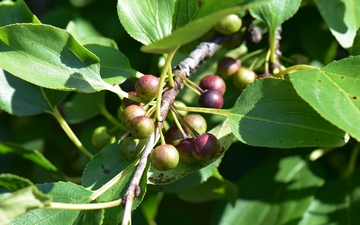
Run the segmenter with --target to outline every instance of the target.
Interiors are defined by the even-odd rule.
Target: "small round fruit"
[[[174,106],[186,107],[186,104],[183,102],[179,100],[175,100],[174,102]],[[177,110],[178,113],[182,116],[186,116],[188,113],[188,111]],[[169,112],[167,116],[168,119],[173,120],[174,120],[172,113]]]
[[[154,99],[157,95],[159,83],[159,78],[152,75],[144,75],[138,79],[135,85],[135,90],[138,96],[143,99],[146,100],[150,100]]]
[[[210,89],[219,91],[222,95],[225,93],[226,89],[226,85],[224,81],[220,76],[212,75],[206,75],[200,80],[199,87],[203,89],[203,90]]]
[[[238,16],[234,14],[231,14],[221,19],[215,26],[215,30],[224,35],[230,35],[235,33],[239,31],[241,27],[242,23],[242,20]]]
[[[205,161],[213,159],[216,157],[220,149],[220,144],[217,138],[213,135],[209,133],[205,133],[205,134],[198,136],[192,143],[192,151],[194,158],[198,160],[199,161]]]
[[[125,97],[125,99],[124,97],[121,103],[121,107],[122,105],[123,109],[127,108],[129,106],[134,104],[135,105],[141,105],[141,103],[130,99]],[[132,92],[128,92],[128,94],[133,96],[137,97],[137,93],[134,91],[130,91]]]
[[[206,121],[203,116],[202,116],[199,114],[190,114],[184,117],[184,121],[185,121],[194,129],[200,134],[202,134],[206,132],[207,130],[207,125]]]
[[[240,60],[232,58],[233,57],[224,57],[218,61],[217,67],[217,71],[220,76],[225,80],[229,78],[239,70],[241,66],[241,64]]]
[[[101,149],[108,145],[114,142],[115,142],[115,137],[108,132],[106,127],[104,126],[99,126],[101,127],[97,127],[93,132],[91,139],[92,143],[96,148]]]
[[[132,161],[136,159],[142,151],[144,148],[147,142],[147,140],[145,139],[137,139],[133,137],[128,137],[126,138],[120,142],[120,151],[123,157],[129,161]]]
[[[252,83],[256,80],[257,76],[253,71],[247,68],[243,67],[241,67],[232,77],[234,78],[232,79],[235,86],[237,88],[240,90],[241,90],[247,86],[248,85]]]
[[[178,151],[181,162],[182,161],[189,164],[197,163],[198,162],[193,155],[192,150],[192,142],[196,139],[194,138],[189,138],[182,140],[176,147],[176,148]]]
[[[198,100],[198,105],[201,107],[210,108],[214,108],[221,109],[224,103],[224,99],[222,95],[219,91],[209,89],[202,93]]]
[[[136,138],[141,139],[150,137],[150,136],[153,132],[155,128],[154,122],[153,121],[150,117],[146,116],[138,116],[131,120],[129,128],[130,132],[134,138]]]
[[[171,126],[166,132],[164,136],[165,136],[165,142],[168,144],[172,144],[170,145],[177,146],[179,144],[182,139],[187,138],[185,137],[184,137],[177,126]],[[183,129],[186,135],[190,135],[190,133],[188,129],[186,127],[182,126]]]
[[[252,24],[249,24],[246,29],[245,32],[244,37],[245,35],[245,40],[248,45],[254,45],[260,43],[262,39],[262,32],[261,28]]]
[[[154,149],[150,155],[150,159],[152,164],[155,169],[162,171],[169,170],[174,168],[178,165],[179,159],[179,154],[176,148],[173,146],[169,144],[163,144],[158,146]]]
[[[144,116],[146,112],[146,111],[143,107],[136,105],[131,105],[126,108],[125,109],[122,114],[122,119],[121,119],[124,125],[128,128],[130,127],[130,124],[133,119],[138,116]]]

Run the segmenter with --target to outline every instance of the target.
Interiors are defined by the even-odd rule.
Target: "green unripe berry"
[[[110,144],[115,142],[115,137],[108,132],[106,127],[104,126],[100,126],[94,130],[91,139],[92,143],[96,148],[101,149]]]
[[[150,136],[153,132],[155,128],[154,122],[153,121],[150,117],[146,116],[136,116],[130,123],[129,128],[130,132],[134,138],[138,138],[141,139],[150,137]]]
[[[123,111],[122,116],[122,121],[124,125],[128,128],[130,127],[131,120],[138,116],[142,116],[145,115],[146,111],[143,107],[136,105],[130,105]]]
[[[184,121],[186,121],[194,130],[200,134],[204,134],[206,132],[207,128],[207,124],[205,119],[199,114],[190,114],[184,117]]]
[[[179,154],[175,147],[173,145],[167,144],[163,144],[158,146],[154,149],[150,155],[150,159],[153,167],[161,171],[169,170],[174,168],[178,165],[179,159]]]
[[[257,76],[254,71],[253,71],[248,68],[242,67],[231,77],[234,79],[232,79],[235,86],[237,88],[240,90],[241,90],[247,86],[248,85],[252,83],[256,80]]]
[[[147,142],[147,139],[137,139],[133,137],[127,137],[127,138],[120,142],[120,151],[123,157],[129,161],[132,161],[136,159],[142,151],[144,148]]]
[[[220,33],[224,35],[230,35],[235,33],[239,31],[241,27],[242,23],[242,20],[238,16],[234,14],[231,14],[223,18],[215,25],[215,29]]]

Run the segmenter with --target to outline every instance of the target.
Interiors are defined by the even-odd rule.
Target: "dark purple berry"
[[[193,154],[192,147],[192,142],[196,139],[194,138],[189,138],[182,140],[176,147],[179,153],[180,160],[186,163],[192,164],[198,162],[195,158]]]
[[[205,161],[213,159],[216,157],[220,149],[220,144],[217,138],[213,135],[209,133],[205,133],[205,134],[198,136],[192,143],[192,151],[194,158],[200,161]]]
[[[187,138],[185,137],[184,137],[177,126],[172,126],[174,127],[170,127],[166,132],[164,136],[165,136],[165,142],[168,144],[172,144],[170,145],[177,146],[179,144],[182,139]],[[186,127],[182,126],[183,129],[186,135],[189,135],[190,133],[188,129]]]
[[[200,107],[211,108],[215,108],[219,109],[223,107],[224,101],[222,94],[219,91],[215,90],[209,89],[202,93],[198,100],[198,104]]]
[[[226,89],[226,85],[224,81],[220,76],[212,75],[208,75],[204,77],[200,80],[199,87],[203,89],[204,90],[210,89],[219,91],[222,95],[225,93]]]
[[[138,79],[135,85],[135,90],[138,96],[143,99],[146,100],[150,100],[154,99],[157,95],[159,82],[159,78],[152,75],[144,75]]]

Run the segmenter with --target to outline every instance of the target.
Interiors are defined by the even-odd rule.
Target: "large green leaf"
[[[118,11],[118,15],[121,23],[130,36],[141,43],[146,45],[152,43],[165,37],[171,34],[172,28],[172,17],[174,10],[175,0],[160,1],[156,0],[150,0],[146,1],[136,0],[129,1],[125,0],[118,0],[117,7]]]
[[[317,0],[316,4],[319,10],[327,25],[329,26],[330,30],[342,47],[346,48],[350,48],[352,46],[356,32],[360,27],[360,0]]]
[[[73,183],[58,182],[56,183],[52,183],[40,184],[36,186],[43,192],[53,197],[53,202],[70,203],[74,204],[89,203],[90,198],[93,192],[81,186],[77,185]],[[79,210],[71,210],[49,209],[36,209],[38,210],[33,210],[17,218],[12,224],[16,225],[17,224],[21,225],[26,224],[53,224],[51,225],[71,224],[76,219],[80,212]]]
[[[31,12],[23,0],[19,0],[15,1],[0,1],[0,27],[3,26],[16,23],[39,23],[40,25],[40,22],[36,16],[31,13]]]
[[[340,146],[346,143],[348,139],[345,133],[324,119],[298,95],[289,81],[279,79],[270,78],[257,80],[246,88],[236,102],[233,108],[229,109],[229,117],[231,129],[236,137],[241,141],[250,145],[261,146],[286,148],[291,147],[326,146]]]
[[[260,4],[256,1],[250,1],[248,4],[240,6],[230,8],[215,12],[209,15],[203,16],[193,20],[187,24],[174,31],[171,35],[166,37],[151,44],[146,45],[141,47],[141,50],[145,52],[158,53],[167,53],[173,50],[179,46],[186,44],[200,37],[207,32],[219,21],[228,14],[237,13],[242,10],[248,9],[252,7],[256,7],[265,1],[260,1]]]
[[[293,156],[285,158],[278,162],[275,161],[265,164],[249,173],[237,183],[239,190],[239,196],[234,207],[229,202],[221,211],[221,216],[219,220],[216,224],[225,224],[240,225],[244,224],[261,225],[296,224],[301,218],[313,199],[313,194],[322,184],[324,180],[316,175],[320,172],[313,163],[310,163],[297,156]]]
[[[133,69],[130,65],[128,58],[118,50],[111,47],[104,46],[95,44],[89,44],[85,46],[85,47],[98,56],[100,60],[100,73],[103,80],[112,85],[117,85],[123,83],[127,78],[132,77],[140,77],[142,74]]]
[[[305,100],[323,117],[332,123],[345,131],[358,140],[360,140],[360,127],[357,125],[360,124],[360,92],[359,88],[360,83],[358,71],[360,70],[360,56],[354,56],[339,61],[335,61],[322,68],[317,68],[299,71],[290,75],[290,79],[299,95]]]
[[[183,182],[164,188],[168,191],[174,191],[174,189],[180,189],[187,188],[200,183],[206,180],[212,173],[215,168],[217,168],[220,163],[222,158],[226,151],[231,145],[234,137],[230,129],[228,121],[227,120],[222,123],[209,132],[215,135],[218,139],[220,143],[220,151],[214,159],[196,164],[188,164],[181,161],[179,163],[174,169],[166,171],[159,171],[152,167],[149,172],[149,178],[148,183],[152,184],[159,185],[169,184],[178,180],[193,173],[197,172],[194,176],[185,180],[185,181],[189,180],[190,182],[188,185]],[[198,172],[201,168],[209,167],[203,171]]]
[[[199,0],[177,0],[175,4],[175,10],[173,16],[173,30],[177,30],[176,29],[185,25],[190,21],[192,20],[194,16],[198,9]]]
[[[100,76],[100,68],[99,59],[92,53],[82,46],[66,31],[47,25],[23,24],[14,24],[0,28],[0,56],[2,60],[0,62],[0,67],[18,77],[36,85],[52,89],[71,90],[75,90],[81,92],[95,92],[106,88],[108,84],[103,81]]]
[[[348,177],[330,180],[322,187],[317,191],[315,197],[305,213],[304,214],[301,221],[298,223],[299,225],[318,224],[360,224],[359,209],[360,211],[360,174],[357,172]]]

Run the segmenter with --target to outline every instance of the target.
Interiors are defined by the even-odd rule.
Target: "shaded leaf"
[[[313,195],[323,183],[323,179],[315,175],[321,172],[315,165],[304,160],[297,156],[285,158],[278,162],[275,161],[265,164],[246,175],[237,183],[239,190],[239,196],[234,207],[229,203],[221,209],[222,215],[217,224],[245,224],[262,225],[295,224],[299,221],[313,199]]]
[[[360,92],[358,88],[360,84],[358,73],[360,69],[360,56],[355,56],[330,63],[324,67],[298,71],[290,75],[290,79],[299,95],[306,101],[323,117],[332,123],[345,131],[358,140],[360,140],[360,128],[358,125],[360,122]]]
[[[177,196],[181,199],[190,202],[198,202],[196,203],[202,202],[218,200],[226,200],[233,204],[234,204],[238,196],[238,190],[237,186],[233,183],[221,177],[215,176],[211,176],[208,180],[201,184],[197,186],[177,193]]]
[[[25,178],[12,174],[0,174],[0,186],[1,186],[12,192],[19,190],[26,187],[34,185],[31,181]]]
[[[36,85],[52,89],[71,90],[75,90],[81,92],[95,92],[106,88],[107,84],[101,78],[99,74],[100,70],[99,59],[76,41],[68,32],[48,25],[20,24],[15,24],[0,28],[0,56],[2,59],[0,62],[0,67],[18,77]]]
[[[171,34],[172,28],[172,17],[174,10],[175,0],[161,1],[151,0],[144,2],[140,0],[134,0],[130,1],[122,0],[118,0],[117,6],[118,14],[121,23],[130,36],[141,43],[146,45],[152,43],[165,37]]]
[[[360,55],[360,29],[358,30],[357,30],[354,40],[353,44],[350,50],[350,54],[353,55]]]
[[[105,106],[105,91],[95,93],[87,94],[81,93],[77,93],[68,101],[64,105],[63,111],[66,121],[70,123],[79,123],[91,118],[101,113],[101,108]]]
[[[329,28],[332,33],[343,48],[350,48],[353,44],[354,39],[356,32],[360,27],[360,2],[351,0],[317,0],[316,4],[321,14]]]
[[[233,135],[231,132],[228,121],[225,121],[209,132],[215,135],[218,139],[220,143],[220,151],[214,159],[196,164],[187,164],[181,161],[179,163],[174,169],[166,171],[159,171],[152,167],[151,166],[150,173],[148,183],[156,185],[160,185],[169,184],[174,182],[180,179],[196,172],[193,176],[185,179],[185,180],[173,185],[168,186],[170,187],[165,186],[164,191],[168,191],[171,192],[176,190],[180,190],[184,188],[188,188],[198,184],[204,181],[210,177],[213,172],[215,168],[217,168],[221,161],[221,159],[228,148],[229,148],[233,141]],[[207,169],[200,170],[205,167]]]
[[[70,203],[74,204],[89,203],[90,198],[93,192],[73,183],[58,182],[54,183],[38,184],[37,186],[41,191],[53,197],[53,202]],[[76,219],[80,212],[79,210],[71,210],[49,209],[36,209],[38,210],[33,210],[17,218],[13,223],[14,225],[17,224],[21,225],[26,224],[72,224],[75,219]]]
[[[32,23],[39,24],[41,23],[35,15],[31,13],[31,12],[23,0],[18,0],[16,1],[1,1],[0,4],[0,27],[3,26],[16,23]]]
[[[229,109],[228,117],[230,121],[230,127],[237,139],[245,143],[252,145],[259,146],[287,148],[289,147],[330,146],[340,146],[345,144],[348,140],[347,134],[324,119],[307,103],[298,95],[289,81],[272,78],[257,80],[246,88],[236,102],[233,108]]]
[[[360,173],[355,173],[350,176],[345,178],[336,178],[325,183],[316,193],[315,197],[299,223],[300,225],[315,224],[359,224],[360,220],[358,212],[360,209]]]
[[[85,47],[98,56],[100,60],[100,73],[103,80],[112,85],[117,85],[123,83],[127,78],[132,77],[140,77],[142,74],[131,67],[128,58],[118,50],[110,47],[99,45],[93,44],[89,44],[85,46]]]
[[[45,158],[43,154],[36,149],[29,149],[22,146],[18,144],[12,143],[10,143],[0,142],[0,153],[3,154],[13,154],[21,157],[30,160],[43,168],[49,171],[61,174],[61,172],[49,161]]]

